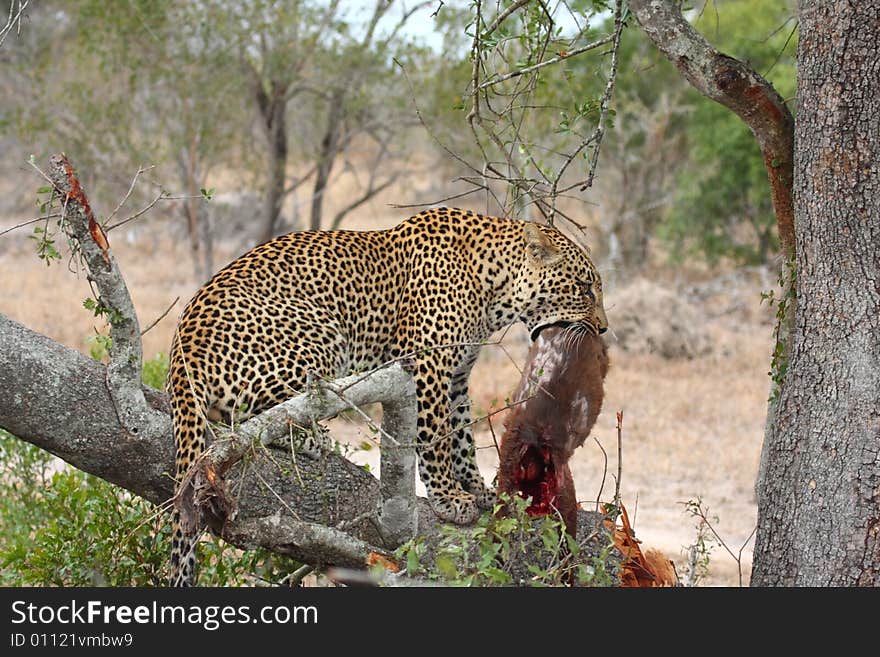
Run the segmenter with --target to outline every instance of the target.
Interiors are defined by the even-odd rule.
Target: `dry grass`
[[[719,520],[716,527],[735,550],[754,528],[756,510],[753,489],[762,439],[768,389],[767,365],[772,333],[768,314],[758,308],[760,286],[728,286],[722,299],[712,298],[713,308],[733,308],[695,328],[707,332],[713,345],[710,353],[692,360],[668,361],[656,355],[627,353],[612,346],[612,367],[606,383],[606,401],[594,433],[609,455],[603,501],[613,496],[617,449],[614,412],[624,411],[622,496],[644,545],[661,549],[682,568],[687,560],[683,549],[695,538],[694,521],[686,516],[681,502],[700,496]],[[62,263],[48,268],[35,257],[27,229],[0,238],[0,312],[71,347],[88,352],[86,338],[104,326],[82,307],[82,300],[91,293],[83,275],[76,276]],[[168,316],[144,337],[145,356],[168,350],[176,317],[195,289],[186,246],[166,238],[127,243],[124,235],[111,234],[111,244],[128,281],[143,327],[156,319],[177,296],[181,300]],[[476,411],[498,408],[516,386],[526,350],[525,332],[514,328],[504,338],[506,352],[499,347],[486,346],[472,378],[471,387]],[[605,463],[598,445],[589,441],[575,456],[571,465],[580,499],[591,507],[598,495]],[[479,462],[487,479],[493,478],[497,460],[487,422],[478,426]],[[732,561],[718,548],[713,554],[710,584],[736,584],[736,573]],[[387,226],[407,213],[374,202],[360,214],[374,225]],[[370,434],[348,420],[336,420],[333,424],[346,442],[355,445]],[[355,460],[376,464],[379,456],[374,451],[354,453]],[[219,265],[232,257],[232,250],[220,251],[216,259]],[[500,439],[503,414],[491,422]],[[609,296],[609,322],[614,323],[613,292]]]

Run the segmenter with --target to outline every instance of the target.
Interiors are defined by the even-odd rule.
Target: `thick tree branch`
[[[123,427],[114,409],[113,400],[106,384],[106,367],[0,314],[0,426],[14,435],[52,453],[80,469],[126,489],[158,505],[166,505],[174,494],[174,451],[165,395],[147,387],[141,388],[149,408],[161,419],[161,435],[132,434]],[[289,447],[256,446],[231,468],[226,477],[236,505],[236,517],[218,532],[228,541],[244,549],[259,545],[314,563],[362,566],[369,553],[395,547],[395,537],[384,536],[379,523],[372,521],[380,504],[380,483],[374,476],[340,456],[330,452],[316,460],[292,454]],[[438,530],[439,522],[422,497],[416,502],[418,533],[430,534]],[[384,499],[393,505],[407,494],[405,481],[401,491]],[[384,426],[392,429],[393,409]]]
[[[629,0],[628,5],[644,31],[659,49],[700,93],[732,110],[749,126],[761,148],[771,187],[780,240],[788,256],[794,256],[795,249],[793,204],[792,200],[794,120],[784,101],[771,84],[746,64],[717,51],[682,15],[679,3],[668,0]]]

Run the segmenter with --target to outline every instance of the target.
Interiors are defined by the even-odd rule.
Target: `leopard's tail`
[[[169,585],[177,587],[187,587],[195,585],[197,561],[196,546],[201,530],[193,523],[189,523],[186,533],[181,522],[179,507],[179,487],[189,470],[205,450],[206,442],[207,421],[198,403],[193,386],[185,372],[183,366],[175,367],[175,360],[172,356],[167,388],[171,404],[171,415],[176,448],[176,479],[178,488],[172,518],[172,545],[170,563]]]
[[[198,536],[186,536],[182,531],[179,512],[175,507],[172,518],[172,545],[170,563],[169,585],[173,587],[190,587],[194,585],[196,580],[196,570],[197,562],[196,547]]]

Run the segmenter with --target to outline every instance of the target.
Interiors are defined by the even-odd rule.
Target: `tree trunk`
[[[798,299],[788,365],[775,414],[766,438],[757,490],[759,511],[752,585],[823,586],[880,585],[880,247],[880,180],[876,163],[880,161],[880,83],[878,79],[876,43],[880,42],[880,7],[875,3],[843,3],[830,0],[801,0],[798,64],[798,114],[795,133],[794,195]]]
[[[324,197],[331,172],[339,151],[339,142],[340,130],[343,117],[343,102],[345,95],[345,89],[339,86],[333,93],[329,102],[327,122],[324,135],[322,139],[316,176],[312,199],[310,221],[310,230],[321,230]]]
[[[267,140],[267,167],[268,179],[264,205],[263,219],[259,242],[266,242],[279,234],[281,206],[283,202],[288,154],[288,138],[286,130],[287,85],[273,81],[270,86],[270,95],[263,91],[262,83],[257,83],[257,100]]]
[[[207,247],[205,240],[206,235],[205,229],[202,225],[202,205],[203,201],[200,190],[197,153],[199,137],[195,134],[191,140],[188,148],[180,153],[178,163],[181,179],[183,180],[187,198],[183,202],[182,211],[187,224],[187,231],[190,243],[190,251],[195,279],[199,285],[207,281],[213,273],[211,264],[213,260],[212,255],[204,252]]]

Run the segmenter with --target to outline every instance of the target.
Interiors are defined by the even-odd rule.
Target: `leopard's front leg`
[[[480,509],[491,509],[496,501],[495,491],[486,486],[477,464],[475,442],[473,437],[470,407],[471,405],[468,393],[468,371],[453,378],[450,393],[450,423],[453,434],[452,448],[453,452],[453,474],[464,490],[474,495]]]
[[[462,524],[471,524],[477,519],[479,512],[474,495],[464,490],[453,470],[454,450],[454,434],[450,432],[449,414],[450,358],[438,350],[418,358],[416,371],[414,377],[418,399],[418,448],[420,477],[425,486],[432,508],[441,520]]]

